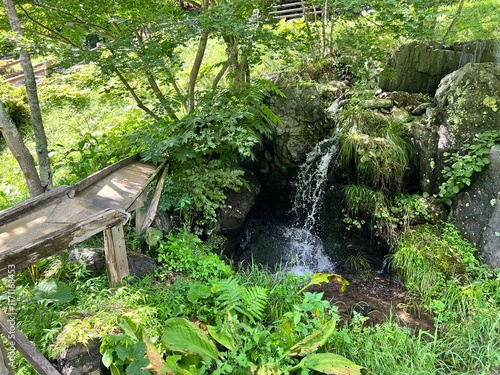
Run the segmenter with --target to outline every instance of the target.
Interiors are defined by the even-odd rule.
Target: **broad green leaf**
[[[332,283],[336,283],[340,284],[340,292],[343,293],[349,284],[349,282],[341,276],[337,274],[318,273],[314,273],[311,277],[310,282],[300,290],[298,291],[298,295],[309,287],[313,285],[320,285],[327,282]]]
[[[34,294],[34,299],[46,305],[53,303],[65,303],[71,301],[73,298],[70,287],[66,284],[62,282],[58,281],[54,279],[48,279],[43,281],[42,281],[35,287]]]
[[[231,334],[227,333],[218,332],[217,328],[214,326],[207,326],[207,329],[210,334],[214,340],[215,340],[226,348],[233,350],[236,344],[234,338]]]
[[[211,287],[202,284],[196,283],[192,284],[187,294],[187,299],[188,297],[189,302],[193,303],[197,301],[201,298],[205,298],[211,295]]]
[[[326,374],[341,375],[362,375],[362,371],[363,367],[358,365],[344,357],[333,353],[316,353],[307,356],[297,365],[292,368],[292,372],[300,368],[305,368]]]
[[[171,350],[186,353],[191,353],[209,357],[213,359],[218,359],[218,352],[214,342],[209,339],[200,329],[199,327],[183,318],[171,318],[166,321],[165,326],[165,331],[162,337],[162,342]]]
[[[312,333],[294,345],[286,352],[284,356],[288,355],[293,356],[297,355],[302,356],[315,352],[318,348],[325,344],[335,330],[336,324],[336,319],[333,318],[325,324],[322,328]]]
[[[111,374],[114,375],[121,375],[121,373],[119,369],[113,364],[110,365]]]
[[[111,365],[113,360],[113,350],[109,349],[105,351],[102,358],[102,362],[106,368],[110,368]]]
[[[137,326],[130,318],[126,317],[119,317],[118,320],[118,324],[124,331],[127,335],[133,338],[138,341],[142,341],[141,334],[141,329],[137,327]]]

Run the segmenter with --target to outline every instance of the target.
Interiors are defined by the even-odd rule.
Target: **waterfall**
[[[332,160],[337,150],[337,136],[319,142],[307,155],[305,161],[300,167],[294,184],[295,192],[292,198],[292,207],[291,212],[293,219],[288,223],[267,221],[265,216],[255,223],[249,232],[251,236],[242,242],[241,253],[247,254],[242,258],[277,268],[285,268],[287,272],[299,275],[317,272],[332,272],[336,267],[325,252],[322,240],[319,235],[321,231],[321,210],[327,185],[327,174]]]
[[[323,202],[327,178],[327,175],[331,160],[337,149],[337,138],[333,137],[324,140],[320,142],[307,154],[305,162],[300,166],[296,186],[296,192],[293,200],[292,213],[296,216],[295,225],[310,231],[317,229],[316,226],[318,218],[319,210]]]

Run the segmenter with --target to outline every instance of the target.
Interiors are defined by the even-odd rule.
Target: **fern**
[[[259,286],[246,287],[239,285],[238,280],[234,278],[230,278],[221,281],[214,285],[212,289],[212,293],[220,293],[217,299],[221,307],[248,319],[252,322],[262,320],[264,311],[268,300],[267,289]]]

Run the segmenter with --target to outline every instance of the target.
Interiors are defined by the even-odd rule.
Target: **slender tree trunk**
[[[45,132],[40,108],[38,99],[36,81],[30,56],[26,48],[23,44],[23,31],[14,4],[12,0],[3,0],[4,7],[12,30],[16,33],[17,38],[16,42],[20,50],[20,55],[21,65],[23,69],[25,78],[25,83],[32,125],[34,130],[36,146],[36,152],[38,160],[40,180],[45,191],[52,189],[52,174],[48,152],[47,140]]]
[[[188,85],[188,112],[192,112],[194,109],[194,104],[195,85],[204,56],[208,40],[209,35],[208,31],[203,31],[200,40],[196,56],[190,73]]]
[[[26,180],[31,197],[39,195],[44,192],[40,178],[37,171],[33,157],[25,145],[21,136],[16,126],[6,111],[2,102],[0,102],[0,131],[4,138],[8,147],[13,154],[21,168],[23,174]]]
[[[442,39],[443,43],[444,42],[448,39],[449,35],[461,16],[462,11],[465,3],[465,0],[461,0],[456,14]]]

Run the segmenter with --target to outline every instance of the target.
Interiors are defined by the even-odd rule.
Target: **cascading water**
[[[319,272],[332,272],[336,267],[325,253],[322,241],[318,234],[321,230],[320,215],[326,187],[328,169],[337,149],[337,138],[333,137],[318,143],[307,156],[304,164],[300,167],[296,181],[291,212],[293,219],[291,224],[276,223],[255,225],[252,229],[253,234],[245,247],[250,250],[250,254],[254,261],[278,267],[285,267],[288,272],[296,274],[301,274]]]

